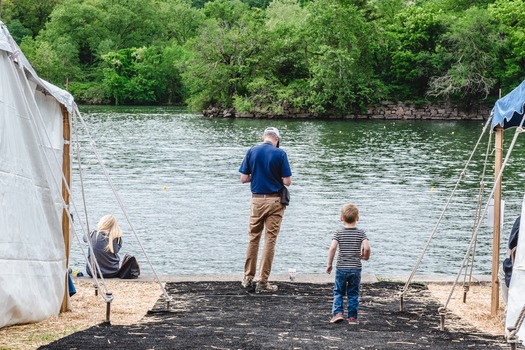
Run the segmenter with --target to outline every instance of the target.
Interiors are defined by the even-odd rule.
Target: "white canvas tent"
[[[525,327],[521,325],[524,319],[525,307],[525,196],[522,205],[520,225],[517,247],[508,294],[508,301],[506,311],[506,326],[507,330],[516,328],[509,337],[511,344],[515,349],[516,341],[525,341]],[[496,102],[494,110],[493,128],[498,127],[504,129],[518,127],[517,133],[521,133],[525,124],[525,80],[511,92]]]
[[[525,196],[524,198],[522,207],[517,249],[513,265],[513,271],[508,293],[508,300],[506,316],[506,328],[514,327],[525,305]],[[525,339],[525,327],[519,327],[516,334],[519,340],[524,341]]]
[[[0,328],[8,325],[39,321],[58,314],[67,304],[66,292],[67,260],[69,245],[69,223],[63,209],[68,197],[62,183],[65,174],[69,176],[69,152],[63,152],[69,149],[69,120],[71,112],[76,108],[70,94],[40,79],[8,32],[4,24],[0,21],[0,264]]]

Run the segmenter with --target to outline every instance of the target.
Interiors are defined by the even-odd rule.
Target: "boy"
[[[357,324],[357,314],[359,303],[360,285],[362,264],[361,259],[368,260],[370,256],[370,247],[367,236],[364,231],[357,228],[356,225],[359,219],[359,212],[357,206],[351,204],[347,204],[342,207],[340,220],[343,222],[344,228],[334,233],[328,256],[328,263],[326,271],[329,275],[332,270],[332,265],[336,250],[339,250],[336,267],[336,272],[334,290],[334,298],[332,310],[332,318],[329,323],[336,323],[344,320],[343,314],[344,310],[343,303],[343,298],[346,293],[348,301],[348,320],[349,324]]]

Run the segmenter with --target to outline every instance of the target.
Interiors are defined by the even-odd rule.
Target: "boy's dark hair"
[[[359,211],[356,205],[352,204],[347,204],[342,207],[341,211],[341,215],[342,215],[344,221],[349,224],[352,224],[356,222],[359,216]]]

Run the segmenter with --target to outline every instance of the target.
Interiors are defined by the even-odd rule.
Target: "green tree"
[[[399,100],[412,100],[424,97],[428,89],[430,77],[438,75],[442,68],[437,55],[443,35],[447,29],[444,23],[444,18],[441,11],[435,11],[430,7],[421,7],[413,5],[408,7],[396,16],[396,20],[388,29],[388,58],[383,69],[383,79],[388,88],[390,97]]]
[[[61,0],[48,0],[44,1],[26,0],[3,0],[1,2],[1,14],[6,23],[11,30],[12,21],[17,20],[25,29],[30,31],[33,37],[37,35],[44,27],[47,21],[49,16],[57,4],[59,4]]]
[[[510,91],[516,86],[520,84],[525,77],[525,20],[524,16],[525,10],[525,2],[521,0],[497,0],[494,4],[489,6],[489,13],[498,25],[499,34],[503,41],[499,55],[499,60],[495,70],[496,77],[500,80],[503,91]]]
[[[307,8],[309,12],[307,33],[308,43],[310,80],[309,81],[311,91],[309,101],[314,110],[344,113],[348,111],[365,108],[370,102],[376,99],[381,89],[379,80],[375,76],[371,64],[374,41],[374,27],[368,24],[363,16],[362,12],[352,5],[347,5],[335,0],[318,0],[309,4]]]
[[[190,0],[170,0],[159,2],[157,16],[163,30],[165,40],[168,41],[175,40],[178,45],[182,46],[191,38],[195,37],[199,28],[202,24],[205,16],[202,11],[192,7]]]
[[[86,87],[94,92],[87,94],[79,93],[83,96],[92,96],[99,102],[102,96],[94,93],[96,87],[104,81],[109,83],[110,96],[114,96],[116,101],[130,103],[136,98],[136,102],[150,103],[161,95],[169,100],[178,99],[177,95],[170,87],[164,95],[159,92],[159,86],[168,87],[167,79],[174,79],[172,85],[180,84],[180,76],[175,64],[170,65],[170,72],[164,64],[160,70],[157,65],[167,61],[167,57],[160,59],[163,49],[171,46],[170,39],[183,41],[195,34],[198,24],[199,12],[188,7],[188,3],[182,0],[64,0],[54,8],[46,27],[34,41],[26,40],[24,46],[28,48],[31,60],[50,81],[63,85],[69,80],[77,90]],[[176,27],[177,18],[167,19],[168,11],[182,19],[184,13],[195,16],[187,22],[179,22],[176,35],[170,32]],[[111,65],[117,58],[130,63],[125,74],[118,75],[117,65]],[[148,80],[153,74],[147,70],[161,71],[160,75]],[[118,89],[122,84],[122,78],[126,78],[124,93]],[[135,47],[157,48],[144,50]],[[93,84],[84,84],[88,81],[97,82]],[[162,47],[152,44],[156,42],[160,43]],[[123,50],[134,48],[128,52]]]
[[[79,64],[93,65],[99,56],[110,51],[131,47],[138,47],[144,45],[148,45],[161,36],[160,26],[159,22],[154,20],[155,13],[153,0],[90,0],[86,1],[80,0],[65,0],[57,6],[51,15],[51,19],[42,35],[36,39],[47,41],[52,45],[58,38],[65,38],[78,48]]]
[[[444,75],[433,77],[430,82],[429,95],[460,98],[463,103],[470,105],[488,96],[492,91],[497,81],[494,77],[493,68],[497,62],[500,43],[495,26],[491,22],[488,11],[473,7],[465,11],[461,17],[452,17],[450,29],[443,37],[441,61],[449,66]]]
[[[211,105],[218,105],[222,107],[232,107],[235,94],[244,96],[246,92],[246,79],[250,76],[251,60],[263,50],[265,34],[263,17],[260,10],[250,10],[248,6],[237,0],[218,0],[205,4],[204,11],[208,18],[203,25],[198,36],[188,42],[187,49],[193,53],[183,65],[183,80],[188,89],[190,96],[188,104],[196,110],[201,110]]]
[[[387,25],[393,23],[398,13],[404,10],[407,6],[407,2],[404,0],[369,0],[366,4],[364,12],[368,21],[379,21],[383,25]]]
[[[237,110],[254,110],[264,108],[279,114],[285,105],[292,107],[306,107],[306,101],[308,86],[307,80],[309,76],[305,26],[308,13],[299,4],[296,0],[273,0],[266,10],[266,49],[261,51],[259,55],[250,57],[252,77],[246,85],[247,96],[237,96],[235,105]]]
[[[115,49],[145,46],[150,45],[160,38],[162,38],[162,25],[159,19],[158,7],[164,3],[172,1],[138,0],[91,0],[98,10],[103,14],[101,18],[103,26],[107,32],[108,37],[114,44]]]
[[[102,56],[105,64],[103,81],[106,91],[106,95],[112,99],[115,104],[151,104],[159,101],[182,102],[182,88],[180,82],[180,77],[173,61],[173,57],[180,57],[183,53],[179,46],[172,46],[165,49],[155,46],[139,48],[130,48],[108,53]]]
[[[431,2],[431,5],[444,11],[449,14],[458,13],[456,14],[461,14],[462,12],[474,7],[482,9],[486,9],[488,5],[494,3],[494,0],[443,0],[439,1],[435,1]]]
[[[23,38],[27,36],[32,37],[32,31],[29,29],[23,26],[19,19],[14,19],[9,22],[7,26],[9,30],[10,33],[15,41],[19,44],[20,44]]]
[[[105,14],[90,1],[86,2],[79,0],[66,0],[56,8],[51,15],[51,20],[47,25],[45,30],[36,38],[37,42],[45,41],[55,50],[58,55],[69,55],[69,53],[60,51],[56,44],[59,42],[68,42],[76,56],[77,64],[88,65],[92,65],[95,61],[97,57],[97,50],[100,43],[109,37],[110,33],[104,24]]]
[[[50,81],[64,87],[69,79],[74,78],[82,77],[83,74],[78,64],[77,47],[65,38],[58,38],[52,45],[46,41],[38,41],[33,39],[29,36],[25,36],[20,45],[21,49],[28,58],[38,75],[46,80]]]

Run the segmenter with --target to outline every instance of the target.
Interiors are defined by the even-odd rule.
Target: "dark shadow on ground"
[[[161,310],[167,306],[163,300],[159,300],[155,306],[138,324],[130,326],[96,326],[61,339],[39,349],[269,349],[463,349],[496,349],[507,348],[504,338],[483,334],[462,323],[460,319],[448,315],[446,322],[447,328],[443,333],[439,328],[438,304],[431,298],[423,285],[412,285],[405,299],[405,312],[399,312],[399,294],[402,284],[383,282],[363,285],[358,325],[350,325],[346,322],[330,325],[332,295],[331,284],[278,283],[279,290],[277,294],[257,294],[240,289],[240,282],[193,282],[188,283],[169,283],[165,286],[173,299],[170,311]]]

